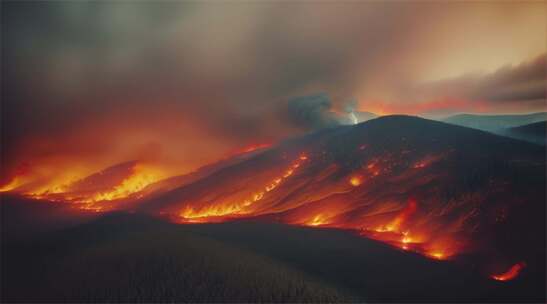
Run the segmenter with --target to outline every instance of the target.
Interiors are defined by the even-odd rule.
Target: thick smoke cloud
[[[308,129],[318,129],[332,127],[340,124],[338,120],[331,111],[332,105],[330,98],[325,92],[317,95],[297,97],[290,99],[288,103],[288,113],[290,120],[296,125]]]
[[[217,158],[227,151],[254,142],[274,142],[331,122],[324,103],[309,108],[314,115],[295,118],[291,98],[327,92],[331,98],[331,112],[347,112],[347,101],[356,98],[355,110],[375,112],[383,104],[391,105],[393,112],[421,113],[429,110],[427,97],[454,95],[492,100],[505,100],[520,111],[538,110],[538,103],[521,102],[537,95],[517,85],[501,92],[496,82],[478,79],[480,90],[468,90],[449,85],[446,92],[418,88],[423,84],[485,70],[491,71],[507,64],[517,64],[545,52],[545,3],[451,3],[442,5],[430,3],[330,2],[175,2],[71,1],[25,2],[5,1],[1,3],[2,74],[1,81],[2,173],[27,160],[40,165],[69,157],[79,164],[82,159],[102,165],[134,158],[170,159],[172,168],[188,170]],[[466,101],[450,111],[477,109],[476,102]],[[496,105],[486,109],[496,112]]]
[[[438,104],[439,108],[451,111],[461,111],[462,103],[475,104],[476,109],[504,108],[519,112],[520,109],[545,110],[546,102],[547,74],[547,55],[544,54],[534,59],[517,65],[507,65],[491,73],[473,74],[417,85],[402,92],[408,100],[418,101],[423,100],[427,101],[454,100],[454,103]]]
[[[484,99],[492,101],[509,102],[517,102],[521,101],[528,102],[545,102],[546,98],[547,64],[547,55],[544,54],[533,61],[516,66],[508,66],[500,69],[494,73],[486,76],[484,79],[477,79],[477,88],[474,93],[475,97],[479,99]]]

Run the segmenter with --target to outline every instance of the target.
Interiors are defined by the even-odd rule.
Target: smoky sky
[[[332,103],[329,97],[326,93],[322,93],[315,95],[303,96],[292,98],[288,101],[288,115],[291,122],[300,127],[313,130],[337,126],[339,123],[337,119],[330,110],[332,107]]]
[[[103,159],[104,164],[120,158],[159,157],[181,160],[179,166],[189,169],[204,163],[237,146],[255,142],[274,142],[318,127],[309,115],[322,113],[326,104],[320,103],[322,111],[305,113],[299,107],[295,115],[294,98],[326,92],[329,110],[346,112],[349,105],[359,111],[420,114],[440,110],[451,112],[473,112],[536,111],[544,109],[545,92],[539,89],[545,84],[545,8],[545,3],[471,3],[289,2],[157,2],[93,1],[19,2],[3,1],[2,6],[2,166],[9,169],[24,159],[54,159],[58,155],[92,158],[101,155],[117,155]],[[447,106],[445,100],[459,100]]]

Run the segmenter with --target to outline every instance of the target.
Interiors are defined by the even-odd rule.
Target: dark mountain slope
[[[2,302],[67,302],[71,303],[78,302],[175,302],[179,303],[258,302],[346,302],[359,301],[348,293],[278,261],[220,241],[189,232],[183,227],[137,215],[113,214],[83,225],[14,242],[2,243],[2,272],[3,278],[0,292]]]

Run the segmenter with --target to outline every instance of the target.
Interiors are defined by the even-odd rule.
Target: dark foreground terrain
[[[364,302],[545,302],[545,282],[543,269],[526,269],[516,280],[505,282],[494,281],[468,267],[463,267],[456,262],[436,261],[418,255],[401,252],[386,245],[359,237],[345,231],[324,229],[315,229],[247,221],[217,224],[176,225],[139,214],[119,213],[98,216],[69,211],[62,206],[2,197],[2,302]]]

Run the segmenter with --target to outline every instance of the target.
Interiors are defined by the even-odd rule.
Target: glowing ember
[[[360,176],[353,176],[349,179],[349,183],[353,186],[358,186],[362,184],[362,177]]]
[[[505,272],[500,274],[492,275],[491,278],[498,281],[506,281],[511,280],[517,277],[518,275],[526,265],[524,262],[520,262],[514,265]]]
[[[318,215],[316,215],[310,222],[306,223],[306,225],[313,226],[317,226],[326,224],[326,219],[320,214]]]
[[[242,148],[237,149],[230,152],[224,157],[225,159],[243,154],[249,153],[263,149],[269,148],[273,144],[267,143],[259,143],[257,144],[251,144]]]
[[[267,143],[264,143],[260,144],[256,144],[250,145],[240,150],[240,153],[247,153],[252,152],[256,150],[267,148],[271,146],[271,144]]]
[[[413,242],[411,237],[405,235],[401,241],[402,243],[406,244],[411,243]]]
[[[442,252],[429,252],[431,253],[427,253],[427,257],[428,256],[435,259],[442,260],[446,258],[446,255]]]
[[[375,231],[380,232],[393,232],[391,231],[399,232],[399,230],[400,226],[404,223],[416,212],[417,208],[417,204],[415,200],[411,199],[407,204],[405,208],[397,215],[393,221],[388,224],[387,225],[376,228]]]

